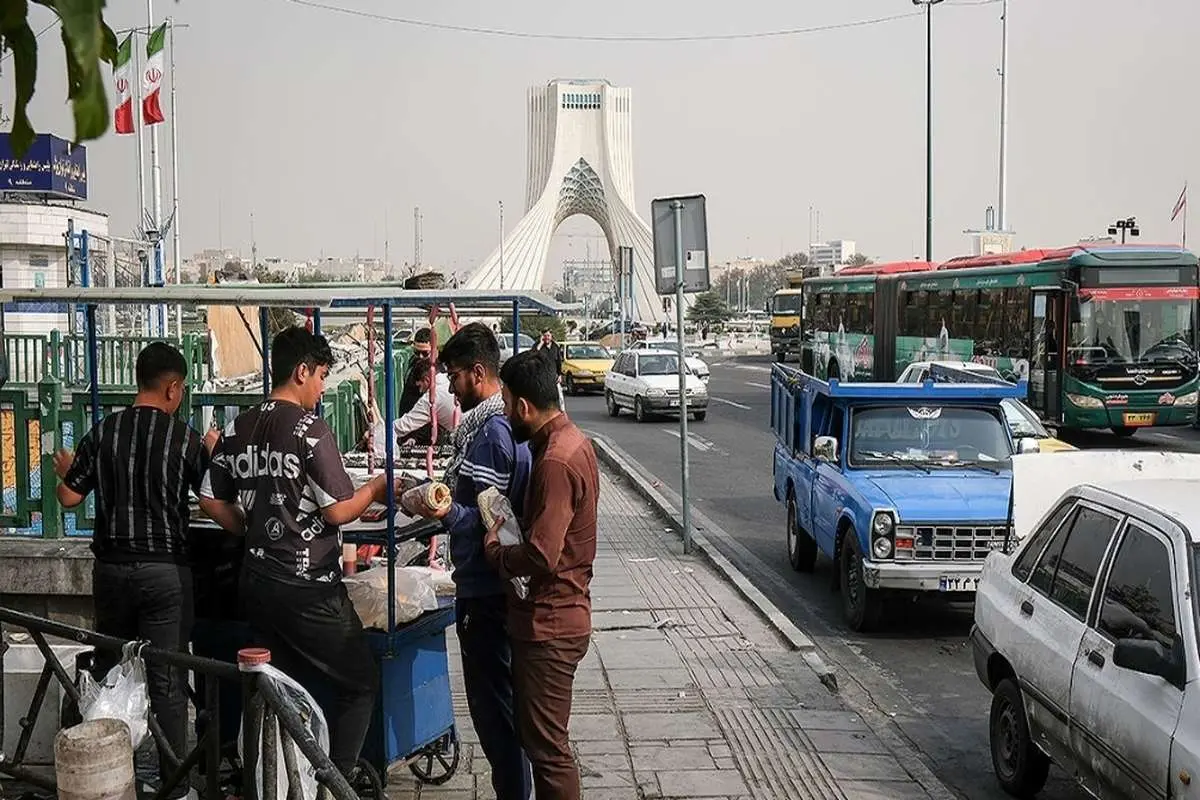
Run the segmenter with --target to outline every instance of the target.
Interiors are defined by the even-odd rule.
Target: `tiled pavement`
[[[627,800],[659,798],[754,798],[758,800],[904,800],[930,797],[863,722],[825,689],[799,654],[788,650],[750,605],[699,557],[684,557],[677,535],[614,473],[602,467],[599,544],[593,585],[594,633],[591,648],[576,677],[571,733],[582,775],[584,800]],[[450,669],[455,688],[455,705],[463,746],[459,772],[442,786],[418,786],[403,765],[392,770],[387,791],[392,800],[476,800],[494,798],[486,761],[478,749],[462,693],[458,651],[449,629]]]

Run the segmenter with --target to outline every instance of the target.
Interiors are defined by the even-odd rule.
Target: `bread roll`
[[[450,489],[446,484],[439,482],[431,482],[411,488],[402,494],[401,505],[406,509],[415,511],[422,509],[429,513],[444,511],[449,508],[452,502],[452,494]]]

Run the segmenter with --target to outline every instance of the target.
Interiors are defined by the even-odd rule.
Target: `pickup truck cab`
[[[1197,637],[1197,583],[1200,566],[1200,514],[1193,499],[1200,490],[1200,454],[1074,453],[1040,462],[1018,458],[1015,503],[1023,503],[1024,483],[1042,497],[1043,512],[1012,555],[996,554],[987,560],[978,591],[971,640],[977,674],[992,695],[989,729],[993,766],[1002,789],[1016,797],[1034,797],[1045,783],[1051,760],[1069,773],[1090,796],[1103,799],[1200,798],[1200,641]],[[1019,511],[1014,516],[1018,534],[1025,525]],[[1023,477],[1025,466],[1042,473]]]
[[[776,434],[773,459],[774,496],[786,506],[787,552],[792,565],[797,571],[812,572],[819,552],[833,561],[846,622],[858,632],[878,625],[889,593],[938,592],[954,600],[971,598],[986,556],[1010,542],[1011,456],[1016,448],[1000,406],[1001,399],[1025,395],[1026,385],[855,383],[824,382],[780,363],[772,369],[772,425]]]

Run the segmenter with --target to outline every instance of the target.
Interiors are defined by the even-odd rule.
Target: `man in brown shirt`
[[[504,578],[529,577],[528,597],[510,599],[508,615],[513,659],[512,667],[518,735],[532,765],[537,800],[580,800],[580,775],[569,746],[569,723],[574,671],[587,652],[591,631],[590,585],[597,542],[598,467],[591,443],[560,409],[556,366],[552,357],[542,351],[527,351],[507,359],[500,372],[506,412],[516,441],[530,441],[534,462],[524,505],[523,544],[501,546],[495,525],[485,539],[485,553]]]

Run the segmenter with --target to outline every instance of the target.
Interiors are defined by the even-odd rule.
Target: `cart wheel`
[[[367,759],[360,758],[357,763],[351,786],[357,796],[366,800],[385,800],[383,784],[379,774]]]
[[[460,743],[456,730],[452,730],[443,737],[420,753],[409,765],[410,770],[420,782],[433,785],[440,785],[448,781],[455,773],[459,764],[460,754]]]

